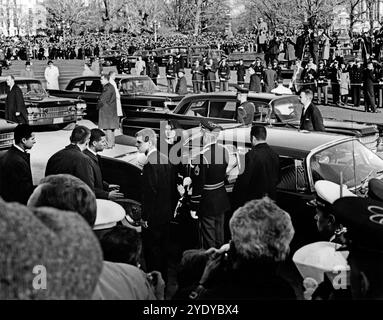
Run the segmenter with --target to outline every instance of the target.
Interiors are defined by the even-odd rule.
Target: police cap
[[[108,229],[113,227],[117,225],[117,222],[122,221],[125,217],[125,211],[123,207],[115,202],[108,200],[100,199],[96,199],[97,203],[97,212],[94,230]]]
[[[208,119],[202,119],[200,123],[202,128],[206,129],[210,131],[219,131],[224,129],[219,125],[215,123]]]
[[[341,197],[340,192],[340,185],[326,180],[319,180],[314,185],[316,193],[316,199],[310,202],[309,204],[316,207],[320,207],[326,209],[330,209],[335,201]],[[344,184],[342,187],[342,197],[356,197],[356,195],[349,191]]]
[[[379,201],[383,202],[383,181],[382,181],[378,179],[374,178],[370,180],[369,179],[368,188],[368,196],[373,200]]]
[[[367,251],[371,251],[371,250],[383,252],[383,203],[369,199],[357,197],[346,197],[337,200],[334,204],[334,214],[337,220],[344,225],[347,229],[346,237],[351,241],[351,248],[357,248]]]

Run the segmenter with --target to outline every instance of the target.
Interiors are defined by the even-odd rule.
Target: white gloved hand
[[[196,211],[190,211],[191,217],[194,219],[198,219],[198,216],[196,215]]]
[[[187,178],[184,178],[183,182],[183,186],[185,187],[191,185],[192,181],[190,177],[185,177]]]
[[[183,196],[185,192],[185,188],[181,185],[177,185],[177,190],[181,196]]]

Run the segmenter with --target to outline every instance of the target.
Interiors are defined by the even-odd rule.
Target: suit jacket
[[[49,159],[46,167],[45,176],[59,174],[70,174],[80,179],[84,182],[94,191],[94,178],[92,169],[91,162],[88,156],[84,154],[77,145],[71,144],[56,153]]]
[[[14,146],[12,146],[3,156],[0,161],[0,181],[2,186],[0,194],[6,202],[18,202],[22,204],[26,204],[34,189],[31,171],[30,160],[30,155],[21,151]]]
[[[82,152],[89,157],[93,175],[94,185],[94,189],[96,197],[96,198],[101,199],[108,199],[109,191],[109,184],[104,181],[103,180],[101,168],[99,162],[99,157],[98,155],[94,155],[92,152],[87,149],[86,149]]]
[[[98,100],[97,107],[99,110],[99,118],[98,127],[101,129],[115,129],[119,128],[119,119],[117,113],[117,102],[116,91],[111,83],[107,83],[104,87],[101,95]]]
[[[176,93],[182,95],[186,95],[188,93],[187,86],[187,82],[185,77],[181,77],[183,78],[178,78],[178,80],[176,86]]]
[[[266,195],[273,199],[276,199],[276,187],[280,180],[279,156],[271,149],[267,143],[263,143],[252,147],[250,151],[245,154],[244,169],[242,174],[238,176],[233,189],[234,210],[243,205],[250,200],[259,199]]]
[[[150,154],[146,163],[143,168],[142,181],[142,204],[143,208],[142,213],[142,219],[148,222],[149,229],[159,226],[169,224],[173,214],[172,209],[173,172],[172,171],[171,165],[167,157],[163,154],[156,150],[156,151]]]
[[[27,112],[23,96],[21,89],[15,84],[12,88],[8,93],[6,98],[5,109],[5,118],[8,120],[18,123],[23,123],[23,124],[28,122],[28,119]],[[18,112],[21,114],[18,116],[16,116],[16,112]]]
[[[310,105],[304,113],[302,110],[302,114],[300,124],[300,130],[317,131],[325,131],[325,129],[322,116],[319,110],[315,105],[311,104]]]
[[[374,92],[374,83],[378,81],[377,80],[374,73],[374,70],[365,69],[364,72],[363,76],[364,84],[364,88],[365,90],[370,92]]]

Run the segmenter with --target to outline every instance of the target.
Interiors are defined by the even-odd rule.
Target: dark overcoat
[[[27,202],[34,189],[33,184],[30,162],[30,155],[18,149],[13,145],[0,159],[0,185],[1,195],[4,200],[8,202],[18,202],[22,204],[27,204]]]
[[[235,183],[233,191],[233,202],[234,210],[243,205],[250,200],[259,199],[266,195],[273,199],[276,199],[276,187],[280,180],[279,156],[271,149],[267,143],[263,143],[252,147],[252,149],[247,152],[245,156],[243,173],[239,175]]]
[[[109,184],[104,181],[103,180],[102,172],[100,167],[99,156],[94,154],[90,151],[87,149],[82,152],[89,157],[93,175],[94,183],[94,188],[95,194],[97,199],[108,199],[109,191],[108,192],[109,186]]]
[[[117,110],[116,93],[114,87],[108,82],[104,87],[101,95],[98,100],[97,107],[99,111],[99,115],[98,126],[101,129],[115,129],[119,128],[119,118],[117,114]]]
[[[27,123],[28,119],[27,112],[22,92],[20,88],[15,84],[12,88],[7,95],[6,99],[5,108],[5,117],[6,119],[20,124],[20,123],[24,124]],[[18,112],[21,114],[18,116],[16,116],[16,112]]]
[[[89,157],[82,152],[80,148],[77,145],[71,144],[56,153],[49,159],[46,167],[45,176],[59,174],[69,174],[74,176],[80,179],[88,185],[94,191],[94,180],[93,175],[92,168]]]
[[[306,112],[302,112],[302,114],[300,124],[300,130],[317,131],[325,131],[325,129],[322,116],[319,110],[315,105],[311,104],[310,105],[307,109]]]

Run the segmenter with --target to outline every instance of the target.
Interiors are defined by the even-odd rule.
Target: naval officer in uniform
[[[226,177],[226,171],[229,164],[229,151],[221,144],[217,140],[222,127],[207,119],[201,120],[201,128],[203,135],[203,148],[200,154],[199,154],[191,160],[192,195],[191,200],[192,210],[196,212],[199,218],[200,246],[206,250],[212,247],[219,248],[224,244],[224,225],[225,215],[230,209],[230,203],[224,184]]]

